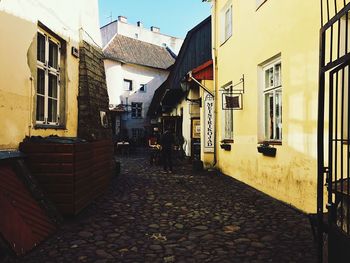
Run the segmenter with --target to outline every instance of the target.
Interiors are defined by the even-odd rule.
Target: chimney
[[[140,21],[138,21],[137,24],[138,27],[142,28],[143,27],[143,23]]]
[[[156,32],[159,33],[160,32],[160,28],[158,27],[151,26],[151,30],[152,32]]]
[[[127,23],[127,17],[123,16],[118,16],[118,21],[125,23]]]

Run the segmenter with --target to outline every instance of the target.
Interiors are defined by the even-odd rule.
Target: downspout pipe
[[[217,7],[217,1],[213,0],[212,11],[212,55],[213,59],[214,75],[214,95],[217,95],[218,78],[217,55],[217,32],[216,27],[217,19],[216,15]],[[219,96],[215,96],[216,98],[214,101],[214,114],[215,118],[214,123],[214,148],[213,165],[211,166],[215,167],[217,163],[217,134],[218,128],[217,130],[218,124],[217,126],[218,118],[218,112],[217,108]]]

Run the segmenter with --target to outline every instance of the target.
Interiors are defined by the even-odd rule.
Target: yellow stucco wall
[[[319,1],[291,0],[282,1],[278,0],[268,0],[257,10],[255,0],[232,0],[233,15],[232,34],[230,39],[221,45],[218,39],[219,32],[220,11],[227,2],[226,0],[215,0],[213,14],[215,34],[213,38],[217,60],[216,84],[218,88],[230,81],[237,84],[244,73],[245,81],[245,92],[243,96],[243,110],[234,112],[234,141],[231,151],[223,151],[219,146],[224,125],[221,107],[221,94],[216,93],[218,115],[217,116],[217,167],[224,172],[272,196],[307,212],[316,212],[316,144],[317,110],[318,68],[318,50],[320,19]],[[263,124],[259,87],[260,65],[277,54],[281,55],[282,70],[283,132],[282,145],[276,146],[278,155],[274,158],[264,156],[256,151],[261,137],[261,128]]]
[[[76,48],[79,44],[70,40],[69,37],[65,38],[67,46],[67,55],[66,62],[61,74],[64,74],[66,84],[65,85],[66,92],[65,97],[65,113],[66,125],[65,129],[58,130],[54,129],[35,129],[34,126],[36,79],[36,42],[37,24],[0,10],[0,32],[3,37],[0,43],[0,116],[1,123],[0,136],[0,149],[17,149],[20,142],[27,136],[34,136],[38,135],[43,136],[53,135],[66,136],[76,136],[77,132],[77,125],[78,107],[77,100],[79,80],[79,60],[71,56],[70,51],[73,44]]]

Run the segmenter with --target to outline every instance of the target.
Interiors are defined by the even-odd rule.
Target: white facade
[[[110,109],[122,104],[127,104],[129,105],[127,114],[123,114],[122,119],[123,123],[121,128],[127,129],[129,133],[128,136],[132,138],[132,129],[143,128],[149,125],[149,119],[146,115],[155,91],[166,79],[169,73],[167,70],[164,70],[129,64],[123,64],[117,61],[109,60],[104,60],[110,105]],[[132,118],[130,106],[133,103],[142,103],[142,118]],[[132,91],[126,91],[122,88],[123,86],[124,79],[132,81]],[[140,84],[146,84],[146,88],[145,91],[140,91]]]
[[[32,22],[36,24],[39,21],[59,35],[63,37],[68,37],[73,41],[78,42],[83,39],[92,44],[100,46],[102,45],[101,36],[98,27],[99,22],[98,5],[98,0],[77,0],[73,1],[69,0],[52,1],[42,0],[0,0],[0,11],[4,11],[10,14],[13,14],[25,20]]]
[[[128,63],[122,63],[115,60],[104,59],[110,108],[112,111],[119,105],[129,105],[125,108],[129,112],[118,115],[115,120],[116,126],[115,135],[124,130],[129,138],[141,137],[135,134],[135,130],[142,130],[144,136],[151,132],[150,125],[150,120],[147,116],[148,109],[152,100],[154,93],[167,78],[169,73],[168,69],[161,69],[145,66]],[[171,52],[167,51],[166,52],[178,54],[184,39],[177,38],[165,35],[160,33],[159,28],[153,27],[150,29],[144,28],[140,22],[136,25],[128,24],[126,17],[119,17],[118,20],[111,23],[101,28],[102,43],[105,50],[117,34],[165,48],[169,48]],[[141,116],[133,117],[132,108],[133,103],[142,103],[142,111]],[[128,91],[124,90],[124,80],[132,81],[132,90]],[[146,84],[146,91],[140,91],[140,84]]]
[[[125,17],[119,17],[119,19],[108,24],[101,28],[102,42],[103,46],[106,46],[110,40],[114,37],[115,34],[118,34],[156,45],[161,46],[166,46],[171,49],[171,51],[177,55],[183,43],[183,39],[178,38],[166,35],[159,32],[160,29],[156,27],[151,27],[150,29],[142,27],[144,26],[139,21],[137,25],[128,24]]]

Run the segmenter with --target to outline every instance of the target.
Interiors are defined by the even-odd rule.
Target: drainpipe
[[[217,23],[217,13],[216,15],[217,7],[217,1],[213,0],[212,13],[212,44],[213,48],[212,49],[213,62],[214,72],[214,99],[216,96],[216,100],[214,100],[214,114],[215,118],[214,125],[214,154],[213,167],[215,167],[217,163],[217,138],[218,138],[217,134],[218,128],[217,130],[218,124],[217,126],[218,120],[218,103],[219,97],[217,94],[218,79],[217,74],[218,69],[217,64],[217,29],[216,31]]]

